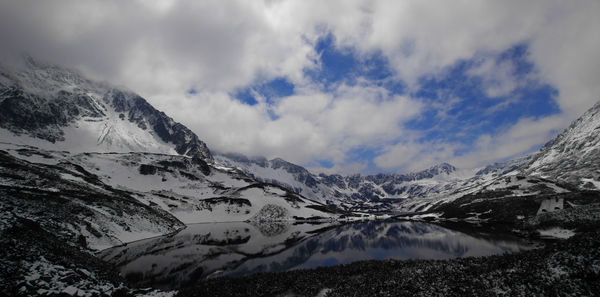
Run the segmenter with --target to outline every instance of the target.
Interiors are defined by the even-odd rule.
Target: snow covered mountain
[[[528,174],[569,183],[585,189],[600,189],[600,101],[590,109],[553,140],[547,143],[540,151],[522,170]]]
[[[216,154],[215,158],[216,162],[225,166],[236,168],[261,181],[276,184],[311,199],[350,210],[389,210],[394,209],[396,204],[405,199],[423,198],[440,194],[454,188],[467,178],[472,177],[475,172],[460,170],[449,164],[443,163],[422,171],[404,174],[351,175],[349,176],[321,174],[317,175],[312,173],[300,166],[278,158],[271,160],[261,157],[252,158],[237,154]]]
[[[409,211],[424,210],[434,205],[475,193],[500,192],[505,196],[569,191],[568,182],[587,188],[597,188],[599,172],[595,160],[600,152],[598,148],[599,105],[595,106],[556,139],[545,146],[539,154],[488,166],[480,170],[460,170],[449,164],[443,163],[419,172],[402,174],[350,175],[313,174],[304,168],[281,159],[250,158],[235,154],[212,155],[204,143],[190,130],[154,108],[145,100],[134,93],[90,80],[73,71],[27,58],[21,67],[0,66],[0,134],[5,152],[15,158],[47,165],[70,164],[95,175],[103,185],[129,192],[141,203],[157,207],[185,223],[225,220],[281,219],[340,216],[329,205],[349,210],[372,211]]]
[[[581,189],[600,190],[600,146],[600,103],[598,103],[553,140],[549,142],[537,153],[500,163],[492,164],[478,170],[460,170],[449,164],[443,163],[419,172],[403,174],[352,175],[348,176],[320,174],[313,174],[302,167],[279,159],[251,158],[234,154],[222,154],[215,157],[218,163],[237,168],[259,180],[277,184],[311,199],[350,210],[377,211],[423,211],[440,204],[447,203],[466,195],[492,195],[498,197],[565,193]]]
[[[550,141],[534,154],[513,160],[488,166],[477,172],[475,176],[464,181],[443,195],[433,196],[418,200],[406,201],[400,205],[400,209],[410,212],[427,211],[443,217],[456,219],[487,220],[491,218],[510,221],[517,217],[522,219],[533,216],[543,211],[561,210],[565,207],[573,208],[580,204],[592,203],[600,188],[600,118],[600,101],[585,113],[554,139]],[[543,205],[553,205],[550,210]],[[512,211],[505,210],[508,205]]]
[[[279,185],[289,190],[314,200],[352,211],[395,211],[410,212],[426,210],[434,205],[455,199],[468,194],[492,190],[497,191],[501,189],[505,196],[527,193],[536,194],[541,189],[556,189],[557,194],[568,190],[547,179],[531,178],[532,183],[524,182],[522,177],[516,178],[515,175],[520,174],[520,169],[533,159],[532,155],[501,163],[496,163],[477,170],[460,170],[449,164],[443,163],[422,171],[402,174],[350,175],[344,176],[337,174],[314,174],[302,167],[278,158],[271,160],[261,157],[250,158],[237,154],[215,154],[216,162],[225,166],[236,168],[259,180]]]
[[[84,238],[89,248],[99,249],[143,238],[169,233],[186,224],[206,222],[257,221],[322,220],[336,219],[345,214],[335,209],[304,198],[281,187],[256,181],[239,171],[195,162],[192,157],[149,153],[86,153],[76,154],[60,151],[47,151],[36,148],[2,143],[0,147],[2,158],[0,169],[0,189],[6,194],[0,195],[0,208],[9,210],[15,216],[28,218],[38,222],[61,222],[54,229],[70,233],[69,238]],[[75,205],[81,210],[80,215],[68,213],[69,205]],[[56,197],[44,200],[39,197]]]
[[[330,189],[320,182],[319,178],[301,166],[291,163],[279,158],[268,160],[263,157],[249,157],[239,154],[215,154],[214,158],[217,163],[227,167],[236,168],[258,180],[279,185],[313,200],[324,202],[328,202],[330,196]]]
[[[345,214],[334,208],[307,199],[279,186],[258,181],[238,170],[216,165],[208,148],[191,130],[154,108],[144,99],[133,93],[89,80],[74,71],[43,63],[27,58],[21,66],[0,66],[0,191],[0,208],[13,218],[24,218],[40,223],[52,233],[64,234],[66,240],[81,243],[85,248],[96,250],[144,238],[172,232],[187,224],[205,222],[242,221],[322,220],[336,219]],[[78,210],[70,214],[69,209]]]
[[[48,64],[26,57],[21,65],[15,66],[0,65],[0,129],[2,141],[29,145],[52,150],[64,150],[72,152],[150,152],[186,155],[210,162],[212,156],[205,144],[189,129],[151,106],[147,101],[134,93],[90,80],[75,71]]]
[[[21,219],[33,221],[44,230],[56,235],[65,242],[75,243],[86,249],[97,250],[144,238],[156,236],[176,231],[185,225],[168,213],[151,205],[142,203],[134,193],[117,189],[104,184],[97,176],[75,164],[63,161],[67,153],[39,151],[33,148],[15,147],[8,149],[5,145],[0,152],[0,207],[3,216],[0,222],[2,231]],[[41,159],[37,164],[26,160]],[[26,157],[20,159],[14,155]]]

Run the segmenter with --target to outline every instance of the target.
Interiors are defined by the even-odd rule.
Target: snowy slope
[[[74,240],[86,248],[94,250],[172,232],[187,223],[237,221],[334,220],[344,213],[316,202],[308,200],[283,188],[255,180],[238,170],[214,164],[212,155],[204,143],[190,130],[154,108],[145,100],[132,92],[89,80],[75,71],[26,58],[20,66],[0,65],[0,149],[3,159],[0,184],[4,193],[0,202],[16,216],[28,218],[43,225],[49,231],[64,234],[68,240]],[[68,207],[79,210],[69,214]],[[52,197],[40,200],[35,197]]]
[[[29,155],[29,159],[41,158],[47,161],[62,153],[36,153],[37,149],[20,147],[9,153],[5,145],[0,152],[0,208],[4,214],[11,217],[28,219],[40,224],[42,228],[69,242],[78,243],[81,247],[97,250],[144,238],[156,236],[175,231],[183,227],[182,223],[163,210],[142,204],[130,193],[117,190],[104,184],[88,171],[74,164],[62,161],[33,163],[13,156],[22,154]],[[2,222],[7,221],[4,216]]]
[[[445,195],[410,201],[402,204],[400,209],[407,212],[422,211],[435,211],[445,204],[451,204],[459,199],[463,207],[474,203],[483,205],[495,199],[521,197],[525,200],[535,200],[539,205],[539,199],[545,199],[554,195],[562,197],[567,193],[573,193],[572,197],[578,197],[579,193],[585,194],[585,190],[600,190],[600,123],[600,103],[597,103],[554,139],[546,144],[537,153],[503,163],[490,165],[478,172],[475,177],[468,179],[456,187],[456,191],[445,192]],[[544,206],[537,205],[536,209]]]
[[[257,220],[290,220],[296,217],[331,217],[332,215],[310,207],[318,208],[322,205],[306,199],[275,185],[271,185],[255,181],[241,172],[213,167],[208,170],[203,169],[201,164],[196,164],[190,157],[147,153],[105,154],[88,153],[73,156],[69,161],[95,172],[103,182],[115,187],[139,193],[139,200],[149,205],[157,205],[187,224],[191,223]]]
[[[400,174],[355,175],[345,176],[339,175],[313,174],[301,166],[279,159],[268,160],[261,157],[250,158],[239,154],[219,154],[215,156],[216,162],[225,166],[236,168],[261,181],[277,184],[287,189],[311,199],[346,209],[359,211],[378,210],[393,210],[401,200],[430,197],[442,195],[454,189],[467,179],[475,176],[475,171],[469,170],[459,170],[451,165],[443,163],[419,172]]]
[[[304,198],[276,185],[259,182],[236,170],[220,167],[215,167],[186,156],[146,153],[91,153],[73,154],[65,152],[50,151],[10,144],[0,144],[0,148],[4,150],[9,156],[22,159],[35,164],[50,164],[54,166],[78,168],[92,176],[97,184],[91,184],[79,174],[69,173],[59,173],[62,179],[95,187],[108,187],[127,192],[139,202],[147,206],[159,209],[173,216],[183,223],[246,221],[270,221],[316,219],[334,219],[339,217],[342,213],[318,203]]]
[[[189,155],[210,161],[212,157],[206,145],[190,130],[154,108],[142,98],[132,92],[89,80],[77,72],[26,58],[20,66],[12,66],[0,65],[0,139],[4,142],[8,142],[29,145],[51,150],[64,150],[72,152],[129,152],[133,151]]]
[[[398,210],[402,212],[413,212],[428,211],[433,207],[452,202],[458,199],[466,196],[475,197],[480,196],[483,198],[491,197],[498,198],[543,195],[567,193],[572,191],[573,187],[563,183],[558,183],[554,181],[534,176],[524,175],[521,171],[517,170],[505,172],[506,167],[500,166],[494,170],[490,171],[485,174],[479,174],[469,179],[454,184],[452,188],[440,193],[440,195],[434,195],[418,199],[406,200],[399,204]],[[508,165],[513,162],[507,162]]]
[[[600,146],[600,102],[599,102],[573,123],[552,141],[548,142],[525,168],[522,170],[529,174],[570,183],[581,188],[592,189],[600,189]]]
[[[268,160],[261,157],[250,158],[239,154],[219,154],[214,156],[216,162],[225,166],[238,169],[256,179],[264,182],[276,184],[286,188],[307,198],[325,203],[336,204],[332,199],[332,192],[330,188],[320,182],[318,178],[306,169],[302,167],[286,161],[279,159]]]

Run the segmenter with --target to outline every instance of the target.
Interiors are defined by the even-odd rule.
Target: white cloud
[[[191,127],[209,143],[213,149],[223,152],[238,152],[250,155],[262,155],[270,158],[281,157],[293,162],[309,163],[315,160],[332,160],[347,167],[347,152],[358,147],[376,147],[382,143],[402,136],[405,131],[402,123],[414,117],[420,112],[421,105],[408,97],[390,95],[385,89],[378,87],[350,87],[342,85],[332,93],[310,93],[281,98],[277,105],[271,107],[264,102],[251,106],[244,104],[222,92],[209,93],[201,92],[195,95],[181,95],[177,98],[169,97],[169,104],[160,107],[169,114],[172,112],[180,115],[183,123]],[[272,120],[269,111],[276,115],[276,119]]]
[[[457,166],[467,168],[471,168],[488,164],[497,160],[504,160],[518,156],[526,152],[531,152],[547,141],[569,123],[565,116],[557,115],[538,119],[528,118],[523,118],[503,132],[494,136],[487,134],[481,135],[475,143],[475,148],[468,154],[450,159]]]
[[[342,164],[337,164],[330,168],[316,167],[306,167],[310,171],[318,174],[322,173],[327,174],[342,174],[347,175],[363,173],[368,167],[368,162],[364,161],[365,162],[350,162]]]
[[[515,68],[511,60],[506,60],[497,63],[494,59],[488,58],[483,60],[480,64],[473,68],[469,69],[466,73],[472,76],[481,78],[486,95],[492,98],[510,95],[520,84],[514,74]],[[526,82],[521,81],[521,85]]]
[[[271,21],[267,4],[255,1],[163,1],[157,4],[150,1],[127,2],[119,1],[80,1],[64,0],[45,2],[25,1],[4,1],[0,6],[0,22],[4,45],[24,48],[32,54],[62,64],[79,67],[95,76],[126,85],[150,98],[157,93],[168,91],[179,91],[183,88],[196,87],[200,89],[227,90],[248,84],[258,79],[278,76],[301,77],[302,69],[314,65],[313,48],[301,34],[301,28],[283,32],[278,24]]]
[[[401,168],[408,171],[421,170],[442,162],[448,162],[460,168],[474,168],[486,165],[496,161],[500,161],[510,159],[532,151],[547,141],[569,123],[565,116],[557,115],[537,119],[531,118],[524,118],[496,135],[486,134],[480,135],[471,148],[461,143],[447,143],[433,141],[419,142],[412,141],[388,146],[374,161],[378,167],[385,169]],[[468,154],[462,154],[466,149]]]
[[[600,99],[600,35],[596,32],[600,26],[600,2],[592,0],[572,2],[558,1],[387,1],[383,0],[295,1],[261,1],[225,0],[203,1],[77,1],[73,0],[39,1],[20,0],[0,2],[0,31],[2,50],[25,49],[35,56],[82,70],[98,78],[129,87],[148,99],[153,105],[189,126],[217,150],[283,157],[295,162],[307,163],[327,159],[336,162],[334,168],[341,168],[356,161],[349,159],[348,152],[361,147],[383,148],[383,154],[373,161],[382,168],[423,166],[434,161],[453,161],[468,166],[525,152],[547,140],[550,131],[564,126]],[[524,119],[500,135],[481,136],[473,152],[456,158],[457,144],[436,142],[423,146],[403,124],[423,111],[423,103],[417,98],[391,96],[378,87],[363,83],[353,87],[343,85],[325,94],[303,75],[303,69],[320,67],[313,47],[318,38],[328,32],[334,33],[338,47],[355,47],[362,56],[377,50],[388,59],[398,78],[406,82],[410,90],[418,89],[418,79],[424,75],[442,75],[447,67],[462,59],[493,56],[519,43],[530,44],[528,57],[536,66],[538,78],[559,89],[557,101],[564,114],[538,120]],[[296,85],[297,95],[281,99],[274,107],[262,102],[254,106],[244,105],[229,96],[236,88],[276,77],[285,77]],[[482,77],[488,95],[495,97],[508,94],[522,83],[511,75],[513,65],[507,63],[493,64],[491,59],[485,61],[470,74]],[[191,87],[199,92],[194,97],[185,94]],[[521,138],[516,131],[532,131]],[[401,138],[399,148],[389,144]],[[279,117],[273,120],[268,113],[274,113]]]
[[[386,169],[402,167],[404,165],[411,163],[418,154],[422,153],[425,146],[413,143],[409,144],[401,144],[403,143],[392,146],[386,152],[378,156],[373,160],[378,167]]]
[[[374,163],[380,168],[388,170],[401,168],[404,171],[415,171],[425,169],[434,165],[447,161],[454,156],[456,151],[464,146],[459,144],[449,143],[442,143],[435,141],[418,142],[412,141],[387,146],[381,154],[374,159]]]
[[[551,1],[546,10],[546,17],[544,25],[531,40],[531,58],[540,71],[543,78],[559,90],[558,102],[568,118],[572,119],[579,116],[600,99],[600,35],[597,30],[600,26],[600,18],[597,17],[600,12],[600,1],[589,0],[564,3],[559,1]]]

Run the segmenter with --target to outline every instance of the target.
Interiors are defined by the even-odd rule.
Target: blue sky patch
[[[315,50],[320,58],[320,67],[317,69],[305,69],[305,75],[314,81],[322,84],[325,90],[330,89],[342,83],[352,86],[357,84],[359,78],[378,83],[381,85],[385,83],[384,81],[390,79],[394,73],[387,60],[379,51],[361,55],[354,48],[337,48],[335,42],[335,38],[332,34],[328,34],[318,40],[315,46]],[[397,90],[399,86],[393,86]]]
[[[406,126],[411,129],[424,132],[421,141],[441,140],[445,142],[456,142],[466,144],[472,144],[481,134],[488,134],[495,135],[507,127],[516,123],[522,118],[528,117],[537,118],[559,113],[560,110],[554,99],[558,95],[558,91],[550,85],[537,82],[530,82],[517,87],[507,95],[491,98],[485,92],[485,86],[482,78],[468,74],[469,70],[478,65],[477,60],[473,59],[459,62],[452,66],[440,77],[423,77],[420,82],[421,88],[412,95],[427,103],[428,108],[419,118],[409,122]],[[512,74],[517,80],[528,79],[528,75],[533,73],[534,69],[533,65],[526,60],[527,49],[525,45],[519,45],[500,54],[495,63],[510,61],[513,65],[515,70]]]
[[[284,78],[280,77],[263,83],[251,86],[239,90],[232,96],[242,102],[250,105],[254,105],[258,103],[256,96],[260,96],[265,98],[268,103],[272,103],[275,99],[283,97],[290,96],[294,94],[294,85]]]

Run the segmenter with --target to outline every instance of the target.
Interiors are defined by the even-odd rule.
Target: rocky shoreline
[[[2,225],[0,231],[0,296],[29,296],[33,295],[54,296],[409,296],[596,296],[600,290],[600,226],[597,198],[595,195],[586,199],[589,204],[545,214],[531,216],[527,219],[501,223],[489,221],[476,224],[460,221],[437,222],[442,226],[471,233],[484,234],[495,234],[509,230],[522,237],[539,240],[537,229],[553,226],[577,230],[576,234],[567,239],[546,240],[541,248],[513,254],[440,260],[400,260],[366,261],[330,267],[274,273],[263,273],[237,278],[223,277],[199,281],[191,286],[168,292],[154,289],[132,288],[112,265],[104,262],[76,242],[67,243],[63,238],[46,230],[38,222],[13,215],[9,211],[2,214]]]
[[[95,256],[64,244],[53,235],[41,229],[35,222],[17,218],[12,227],[2,231],[2,281],[0,295],[13,296],[41,295],[54,296],[80,295],[85,296],[166,296],[297,296],[494,296],[533,295],[554,296],[558,295],[595,296],[600,290],[600,230],[584,232],[565,240],[547,241],[545,247],[520,253],[481,257],[461,258],[449,260],[403,260],[367,261],[330,267],[277,273],[264,273],[238,278],[223,277],[201,281],[176,293],[130,288],[114,268],[99,260]]]
[[[520,253],[472,258],[461,258],[449,260],[411,260],[405,261],[391,260],[358,262],[350,264],[309,270],[302,270],[280,273],[264,273],[241,278],[220,278],[203,281],[192,287],[181,290],[176,296],[534,296],[596,296],[600,290],[600,231],[582,233],[567,240],[550,242],[543,248]]]

